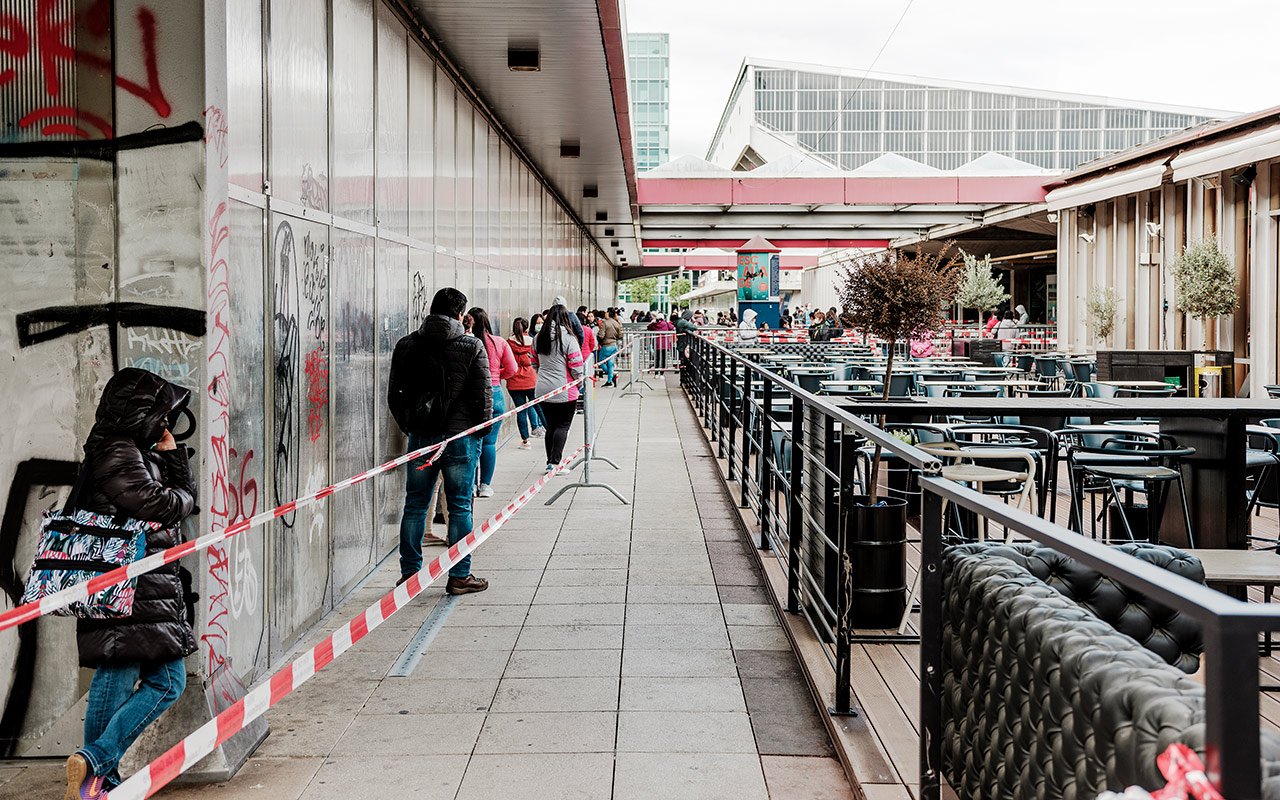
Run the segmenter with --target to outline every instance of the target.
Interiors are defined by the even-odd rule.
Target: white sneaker
[[[494,492],[491,486],[486,484],[481,484],[476,495],[481,498],[486,498],[493,497]]]
[[[531,438],[541,438],[545,437],[545,428],[541,427],[536,427],[531,433]]]
[[[556,477],[564,477],[570,474],[571,470],[567,467],[562,467],[557,469],[555,473]]]
[[[517,445],[517,449],[526,450],[531,450],[531,445],[529,441],[525,440]]]

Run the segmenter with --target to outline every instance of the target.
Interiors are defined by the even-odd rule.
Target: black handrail
[[[774,549],[785,542],[788,612],[803,613],[817,634],[834,640],[830,660],[838,678],[833,713],[853,713],[848,668],[853,632],[849,617],[847,559],[840,558],[835,610],[820,596],[811,610],[804,601],[823,580],[802,563],[807,546],[836,547],[846,553],[844,525],[831,537],[830,513],[843,514],[847,488],[859,475],[855,447],[874,442],[918,472],[922,501],[920,660],[920,797],[930,800],[940,797],[942,736],[942,561],[944,534],[943,503],[948,503],[1058,551],[1133,590],[1194,617],[1203,629],[1205,661],[1206,766],[1212,783],[1230,800],[1261,798],[1261,770],[1257,654],[1257,634],[1280,630],[1280,605],[1245,603],[939,476],[942,464],[933,457],[722,345],[693,336],[683,381],[713,438],[726,446],[744,507],[754,507],[760,521],[761,550]],[[791,398],[790,467],[785,490],[774,485],[785,476],[771,437],[777,395]],[[805,479],[823,483],[826,526],[820,526],[805,505]],[[810,409],[820,412],[822,442],[826,463],[806,449],[806,413]],[[759,404],[749,392],[753,375],[764,382]],[[929,412],[928,401],[901,410]],[[751,453],[754,448],[760,478],[753,477]],[[834,627],[821,617],[834,610]],[[775,530],[785,511],[786,530]],[[839,491],[833,508],[832,482]]]

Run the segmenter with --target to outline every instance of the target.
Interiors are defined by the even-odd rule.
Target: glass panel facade
[[[230,393],[228,471],[238,483],[231,522],[403,452],[405,439],[384,410],[389,359],[397,339],[420,324],[437,289],[453,284],[486,309],[502,335],[509,332],[512,318],[543,310],[560,293],[573,305],[607,306],[614,298],[614,271],[535,175],[393,15],[374,0],[233,0],[228,5],[228,41],[235,54],[228,104],[248,133],[232,138],[228,169],[239,186],[260,194],[269,211],[236,200],[229,221],[233,273],[227,287],[237,377]],[[229,597],[231,614],[260,621],[236,626],[225,647],[242,682],[293,646],[314,621],[362,579],[395,544],[403,491],[403,471],[281,518],[269,537],[249,537],[235,547],[230,588],[204,587],[207,597]],[[651,107],[661,106],[663,127],[644,143],[666,159],[666,84],[650,86]],[[264,5],[272,20],[271,37],[264,36]],[[303,209],[332,213],[318,219]]]
[[[669,55],[669,35],[664,33],[634,33],[628,35],[628,67],[634,151],[637,171],[642,173],[670,160],[669,117],[670,62]]]
[[[1066,170],[1111,151],[1130,147],[1210,119],[1202,116],[1098,105],[1017,94],[1019,90],[981,91],[838,76],[813,71],[755,67],[749,89],[753,94],[755,124],[792,136],[800,149],[845,169],[853,169],[891,151],[942,169],[953,169],[988,152],[1002,153],[1047,168]]]

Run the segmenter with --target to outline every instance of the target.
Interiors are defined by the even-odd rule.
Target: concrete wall
[[[177,4],[117,0],[111,13],[94,0],[60,0],[53,13],[73,23],[62,34],[81,59],[42,59],[33,3],[0,0],[0,23],[34,43],[23,58],[0,49],[0,139],[24,143],[0,162],[0,349],[14,357],[0,360],[0,477],[10,489],[0,540],[0,607],[15,604],[30,563],[40,512],[61,502],[75,470],[101,386],[118,367],[143,366],[195,391],[198,429],[189,433],[202,478],[201,514],[187,523],[191,537],[215,530],[403,452],[382,401],[394,341],[418,324],[435,289],[453,284],[486,309],[505,334],[513,317],[543,309],[557,293],[586,304],[605,305],[614,297],[613,271],[552,197],[390,11],[375,0],[224,0]],[[189,664],[216,711],[262,674],[394,547],[404,478],[397,472],[212,549],[190,564],[202,593],[198,653]],[[54,618],[0,636],[0,750],[14,755],[63,755],[79,744],[79,707],[89,673],[76,670],[73,622]]]

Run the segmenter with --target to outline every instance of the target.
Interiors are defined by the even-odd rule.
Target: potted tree
[[[855,326],[889,344],[882,400],[890,399],[896,343],[930,334],[942,326],[955,300],[961,278],[958,259],[950,255],[951,245],[945,244],[936,255],[918,252],[911,254],[885,250],[863,255],[842,266],[837,288],[842,303]],[[895,627],[906,603],[905,557],[906,533],[906,500],[902,498],[880,498],[879,476],[883,453],[881,444],[875,444],[866,495],[853,495],[840,505],[845,518],[841,521],[850,549],[858,554],[851,563],[853,589],[850,599],[850,612],[856,626],[872,628]],[[881,414],[880,427],[885,427],[886,417]]]
[[[1232,314],[1238,305],[1237,278],[1231,261],[1221,250],[1214,239],[1187,244],[1173,266],[1174,289],[1178,307],[1199,321],[1212,320]],[[1205,324],[1202,348],[1208,350],[1209,340],[1209,324]]]
[[[1112,287],[1094,287],[1090,292],[1086,301],[1086,307],[1087,325],[1093,333],[1096,340],[1105,344],[1114,330],[1117,307],[1117,293]]]
[[[986,310],[994,310],[1010,299],[1010,294],[1006,292],[992,269],[989,254],[980,259],[961,250],[964,266],[955,300],[961,309],[963,319],[963,308],[976,308],[979,313],[979,323],[981,324],[981,313]]]

